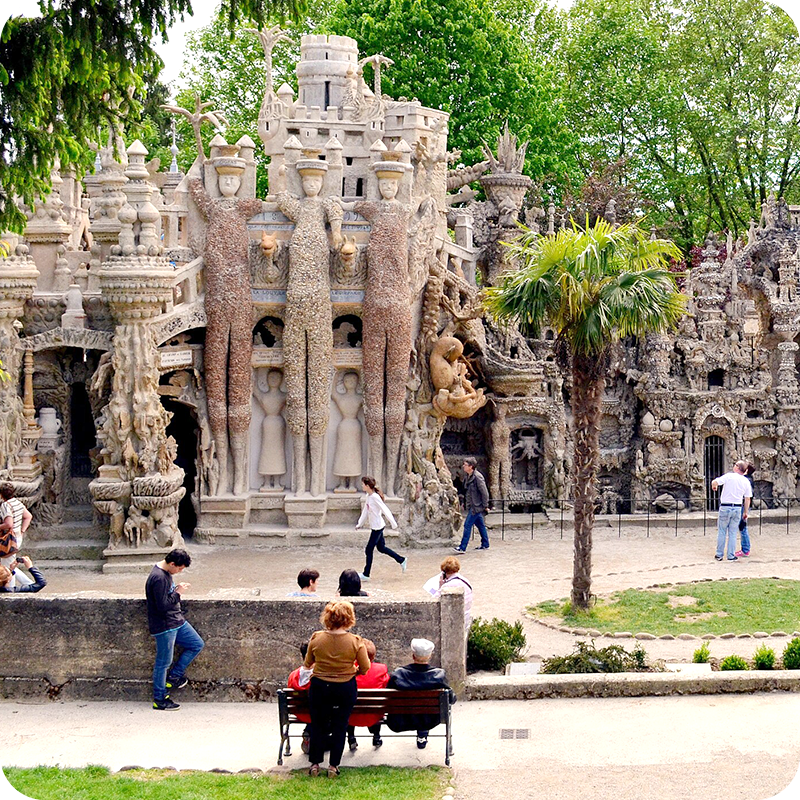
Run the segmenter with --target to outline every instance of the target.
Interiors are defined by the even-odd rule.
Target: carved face
[[[347,391],[353,391],[357,388],[359,379],[357,373],[349,372],[344,375],[343,380],[343,385]]]
[[[283,377],[281,372],[277,370],[269,370],[267,377],[267,383],[270,389],[275,389],[279,387],[282,381]]]
[[[384,200],[393,200],[397,195],[399,188],[399,181],[396,179],[383,177],[378,180],[378,187],[381,195]]]
[[[319,175],[302,175],[302,186],[304,193],[307,197],[316,197],[321,191],[323,184],[323,177]]]
[[[223,174],[218,176],[218,183],[220,192],[224,198],[233,198],[237,193],[241,185],[241,180],[240,176],[232,174]]]

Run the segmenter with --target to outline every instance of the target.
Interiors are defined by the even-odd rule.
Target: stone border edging
[[[543,620],[532,615],[525,611],[524,615],[541,626],[560,632],[578,636],[588,636],[594,638],[633,639],[645,641],[656,640],[682,640],[749,639],[786,638],[800,637],[800,632],[794,631],[791,635],[779,630],[771,633],[758,631],[752,633],[737,634],[733,633],[696,635],[686,633],[675,635],[669,634],[657,635],[646,632],[633,633],[629,632],[602,632],[596,629],[580,628],[572,628]]]
[[[775,670],[777,671],[717,672],[704,675],[682,675],[678,673],[607,673],[468,678],[465,690],[466,700],[497,700],[559,698],[660,696],[702,694],[745,693],[768,691],[781,691],[800,692],[800,670]]]

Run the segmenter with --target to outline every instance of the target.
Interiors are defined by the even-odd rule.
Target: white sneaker
[[[405,573],[407,568],[408,558],[406,557],[401,563],[400,565],[403,573]]]
[[[367,576],[362,573],[358,573],[359,577],[363,584],[363,582],[367,582],[371,580],[370,576]]]

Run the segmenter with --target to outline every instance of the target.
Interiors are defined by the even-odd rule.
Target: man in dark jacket
[[[160,562],[154,566],[146,582],[147,609],[149,630],[156,643],[156,655],[153,676],[153,708],[159,710],[174,710],[181,707],[171,699],[166,690],[183,688],[188,682],[184,676],[187,668],[204,647],[204,641],[184,618],[180,603],[180,594],[191,587],[188,583],[174,584],[173,577],[182,572],[191,564],[191,558],[185,550],[174,549]],[[173,667],[174,648],[176,644],[182,648],[182,653]]]
[[[433,667],[429,663],[435,644],[428,639],[413,639],[411,643],[412,663],[398,668],[390,675],[388,687],[400,690],[422,690],[443,688],[449,690],[451,704],[456,702],[455,694],[446,682],[445,670]],[[440,723],[439,714],[387,714],[387,726],[394,732],[417,730],[417,747],[422,750],[426,747],[429,730]]]
[[[477,525],[481,538],[481,544],[475,549],[480,550],[489,550],[489,539],[483,515],[488,512],[490,499],[484,476],[476,468],[477,462],[475,458],[469,457],[464,460],[463,467],[467,477],[464,483],[465,491],[465,508],[467,515],[465,520],[463,536],[460,545],[455,548],[455,552],[462,553],[466,551],[472,531],[473,526]]]

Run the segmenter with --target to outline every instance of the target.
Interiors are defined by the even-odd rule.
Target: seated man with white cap
[[[444,669],[431,666],[429,662],[435,646],[432,641],[422,638],[416,638],[411,640],[412,663],[394,670],[389,679],[388,687],[400,690],[420,690],[444,688],[449,690],[451,704],[456,702],[455,694],[447,683]],[[439,724],[441,718],[436,714],[388,714],[387,719],[387,726],[394,732],[417,730],[417,747],[422,750],[426,747],[429,730]]]

